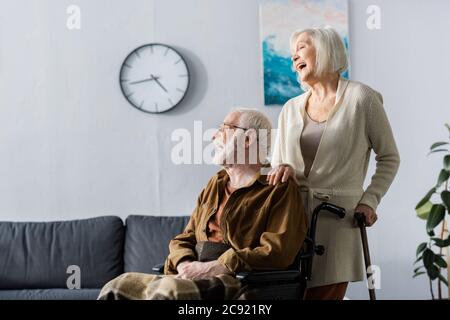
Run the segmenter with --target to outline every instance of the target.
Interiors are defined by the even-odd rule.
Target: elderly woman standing
[[[319,203],[326,201],[345,208],[347,213],[346,218],[341,220],[333,216],[324,214],[319,219],[316,238],[317,243],[325,246],[325,254],[314,258],[312,277],[306,292],[305,299],[343,299],[349,282],[364,280],[364,271],[360,236],[353,220],[353,215],[356,210],[365,214],[367,226],[372,225],[377,219],[376,210],[382,196],[386,193],[398,170],[400,159],[389,122],[383,107],[383,101],[380,93],[363,84],[341,78],[340,73],[346,70],[348,65],[345,48],[337,32],[331,28],[314,28],[295,32],[291,37],[290,43],[293,63],[303,87],[308,90],[303,94],[289,100],[284,106],[279,116],[278,133],[275,143],[272,158],[272,169],[267,177],[271,184],[285,181],[291,176],[297,180],[307,212],[310,216],[312,211]],[[369,186],[364,190],[363,184],[367,171],[370,155],[372,148],[376,155],[376,171]]]

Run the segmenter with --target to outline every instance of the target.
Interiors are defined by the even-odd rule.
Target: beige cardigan
[[[341,220],[324,212],[319,218],[316,237],[317,243],[325,246],[325,254],[314,258],[310,287],[350,281],[362,281],[365,277],[360,235],[353,223],[354,209],[360,202],[376,209],[382,197],[387,191],[398,170],[400,159],[389,121],[383,108],[383,101],[380,93],[363,84],[341,78],[338,83],[335,105],[330,113],[310,172],[307,178],[303,175],[304,165],[300,145],[300,138],[303,127],[304,108],[310,91],[289,100],[284,106],[279,116],[278,131],[273,150],[271,162],[273,167],[282,164],[289,164],[295,169],[305,207],[310,216],[315,207],[324,200],[345,208],[347,212],[346,217]],[[371,149],[376,153],[376,171],[369,186],[363,191],[363,184],[367,171]]]

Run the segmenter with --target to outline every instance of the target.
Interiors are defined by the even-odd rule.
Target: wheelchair
[[[240,280],[245,290],[245,298],[249,300],[303,300],[307,285],[307,281],[311,279],[311,274],[314,255],[323,255],[325,251],[324,245],[317,245],[315,239],[318,217],[323,212],[331,213],[341,219],[345,217],[345,209],[327,202],[323,202],[314,209],[311,219],[310,226],[302,246],[294,261],[287,270],[256,271],[236,273],[236,278]],[[156,273],[163,274],[164,264],[159,264],[151,269]]]

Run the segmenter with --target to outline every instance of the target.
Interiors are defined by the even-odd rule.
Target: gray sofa
[[[130,215],[124,222],[117,216],[105,216],[81,220],[50,222],[0,222],[0,300],[22,299],[96,299],[102,286],[115,277],[125,272],[137,272],[152,273],[153,266],[164,261],[168,253],[168,244],[171,238],[182,232],[188,221],[188,216],[167,217]],[[67,282],[72,273],[68,268],[72,265],[78,266],[80,271],[80,289],[68,289]]]

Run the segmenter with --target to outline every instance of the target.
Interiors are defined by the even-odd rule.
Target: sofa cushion
[[[152,267],[160,263],[164,263],[169,252],[168,247],[170,240],[175,236],[182,233],[189,220],[190,216],[149,216],[131,215],[126,220],[126,231],[124,257],[124,268],[125,272],[135,272],[152,273]]]
[[[112,216],[100,217],[80,220],[53,222],[0,222],[0,289],[24,289],[67,288],[67,280],[70,275],[66,271],[71,264],[80,267],[80,282],[81,288],[100,288],[107,282],[123,272],[123,256],[124,228],[122,220],[118,217]]]
[[[76,289],[72,290],[66,289],[27,289],[23,290],[0,290],[0,300],[96,300],[100,292],[100,289]]]

